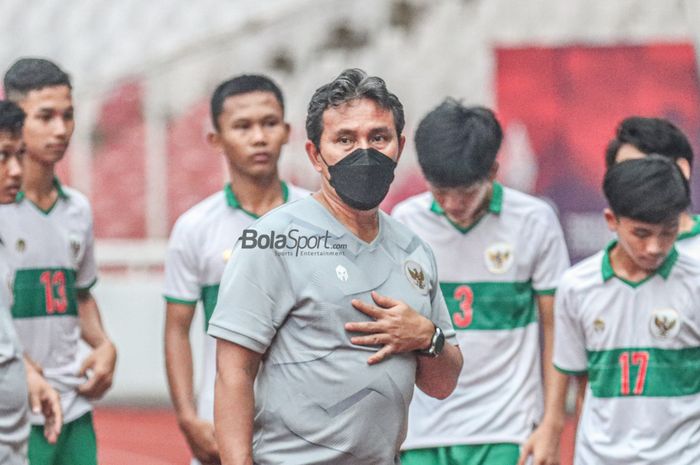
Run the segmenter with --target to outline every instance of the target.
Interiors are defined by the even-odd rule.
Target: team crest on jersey
[[[425,273],[420,264],[411,260],[409,260],[404,263],[404,271],[407,278],[409,282],[423,294],[427,293],[428,289]]]
[[[228,262],[232,254],[232,249],[225,249],[222,255],[223,259],[224,262]]]
[[[337,278],[342,282],[347,282],[349,278],[349,275],[347,270],[344,266],[340,265],[338,265],[335,270]]]
[[[81,246],[80,241],[77,239],[73,238],[70,240],[70,244],[72,255],[73,253],[73,258],[77,260],[80,254]]]
[[[17,251],[21,253],[25,251],[26,249],[26,242],[25,240],[20,238],[20,239],[17,240],[16,245],[15,247]]]
[[[605,322],[600,318],[596,318],[593,323],[593,328],[596,333],[600,333],[604,331],[605,327]]]
[[[649,326],[651,334],[658,339],[666,339],[675,337],[680,332],[681,322],[680,316],[676,310],[671,308],[656,309],[652,313]]]
[[[484,255],[486,267],[491,273],[498,274],[502,274],[508,271],[512,266],[514,259],[514,255],[511,244],[501,242],[499,243],[494,243],[487,248]]]

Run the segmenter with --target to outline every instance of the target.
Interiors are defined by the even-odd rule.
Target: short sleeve
[[[97,268],[94,251],[94,234],[92,213],[88,206],[87,211],[87,227],[84,240],[85,250],[81,260],[78,265],[75,287],[78,289],[90,289],[97,282]]]
[[[431,265],[433,269],[431,287],[431,321],[439,327],[443,331],[447,343],[454,345],[458,345],[456,334],[452,324],[450,315],[440,286],[437,277],[438,275],[436,262],[432,251],[430,251]]]
[[[183,223],[177,222],[173,230],[167,248],[165,262],[165,280],[164,295],[167,302],[194,305],[199,300],[201,292],[201,283],[198,274],[197,260],[193,249],[189,244],[186,227]]]
[[[391,214],[392,217],[401,223],[405,225],[407,223],[406,220],[406,211],[407,209],[401,204],[399,204],[392,209]]]
[[[278,256],[273,249],[242,248],[239,240],[225,269],[221,283],[216,307],[209,323],[208,335],[229,341],[259,353],[265,353],[276,333],[295,304],[295,300],[289,274],[282,257]]]
[[[585,335],[575,307],[571,293],[568,289],[560,288],[555,297],[554,312],[555,316],[553,361],[556,368],[563,373],[574,375],[584,374],[587,370],[587,356],[585,342]]]
[[[540,236],[539,247],[534,265],[532,277],[532,284],[536,294],[542,295],[553,294],[557,287],[562,275],[566,271],[570,264],[567,248],[564,238],[563,232],[555,213],[548,207],[547,209],[546,224],[540,226]]]

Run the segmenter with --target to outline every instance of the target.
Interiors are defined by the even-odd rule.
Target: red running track
[[[163,409],[97,408],[94,415],[98,442],[99,465],[188,465],[190,460],[189,450],[178,429],[175,417],[172,411]],[[572,461],[574,428],[574,423],[570,419],[565,427],[562,444],[562,465],[571,465]]]

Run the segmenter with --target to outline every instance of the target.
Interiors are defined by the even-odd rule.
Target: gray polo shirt
[[[429,247],[405,227],[383,213],[379,212],[379,235],[369,244],[357,238],[311,196],[273,210],[245,231],[239,240],[223,275],[217,306],[209,324],[209,334],[265,355],[255,383],[254,460],[257,464],[399,464],[398,450],[406,435],[407,412],[414,388],[417,362],[415,353],[397,354],[374,366],[367,365],[367,358],[379,348],[353,345],[344,323],[371,319],[351,306],[352,298],[372,303],[371,291],[403,301],[442,328],[451,344],[457,343],[437,280],[435,260]]]

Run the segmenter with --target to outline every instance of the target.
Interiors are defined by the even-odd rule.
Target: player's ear
[[[608,227],[609,231],[616,232],[618,227],[618,219],[611,209],[605,207],[604,212],[604,218]]]
[[[218,132],[217,132],[213,130],[207,133],[206,138],[210,146],[218,152],[221,151],[221,138]]]
[[[488,177],[489,181],[493,182],[495,180],[499,167],[499,163],[496,161],[494,161],[492,166],[489,171]]]
[[[291,128],[290,124],[286,122],[283,123],[285,134],[283,141],[283,145],[288,143],[289,141],[289,139]]]
[[[684,176],[687,180],[690,180],[691,173],[691,169],[690,164],[688,160],[684,158],[678,158],[677,160],[676,158],[676,163]]]
[[[323,162],[320,157],[320,153],[317,148],[315,144],[309,139],[305,142],[305,149],[308,157],[312,165],[317,172],[322,173],[323,171]]]
[[[406,139],[404,135],[402,134],[399,138],[399,142],[398,153],[395,161],[397,164],[402,154],[403,150],[405,146]]]

